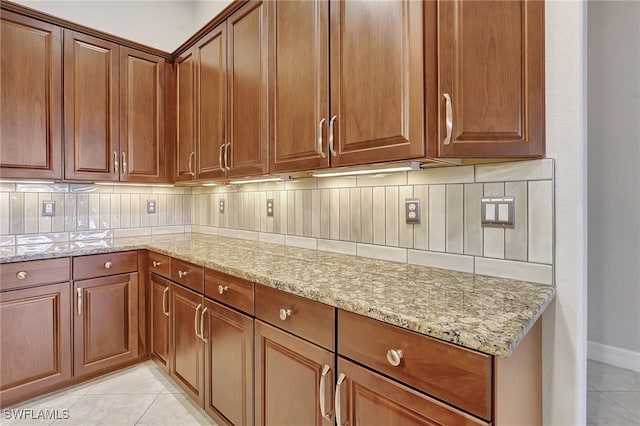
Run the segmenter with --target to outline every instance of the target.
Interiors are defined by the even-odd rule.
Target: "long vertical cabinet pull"
[[[323,142],[323,126],[326,120],[325,118],[322,118],[319,123],[318,126],[318,133],[317,150],[318,154],[323,158],[325,158],[326,154],[324,153]]]
[[[224,160],[225,168],[228,171],[232,170],[228,164],[229,162],[228,156],[228,152],[231,145],[230,141],[229,143],[225,144]]]
[[[118,154],[117,151],[113,151],[114,159],[114,163],[113,170],[114,174],[118,174],[119,168]]]
[[[326,394],[326,377],[330,370],[330,365],[324,365],[322,372],[320,381],[319,386],[319,401],[321,413],[322,417],[327,420],[331,420],[331,414],[330,410],[327,414],[326,407],[326,400],[325,402]]]
[[[122,174],[125,175],[127,174],[127,165],[126,154],[123,150],[122,152],[122,158],[121,162],[122,170]]]
[[[195,173],[193,170],[193,160],[195,156],[195,152],[191,152],[189,158],[189,164],[188,162],[189,170],[189,174],[193,177],[195,177]]]
[[[335,400],[334,404],[336,416],[336,426],[342,426],[343,422],[341,417],[341,386],[346,377],[344,373],[340,373],[336,385],[335,396]]]
[[[207,339],[204,336],[204,325],[205,313],[206,313],[208,309],[206,306],[202,311],[200,318],[200,337],[203,342],[207,343]]]
[[[334,122],[337,118],[336,114],[330,120],[329,124],[328,133],[329,148],[331,155],[335,157],[337,153],[334,149]]]
[[[219,151],[219,166],[222,172],[223,170],[223,173],[226,169],[226,154],[225,157],[225,164],[223,164],[223,150],[226,146],[226,143],[222,144],[221,145]]]
[[[82,315],[82,290],[81,288],[77,288],[76,290],[77,296],[77,315]]]
[[[163,311],[164,315],[168,317],[170,313],[167,304],[167,294],[169,290],[169,287],[166,287],[163,292],[163,298],[162,303]],[[166,306],[166,310],[165,308]]]
[[[202,306],[202,304],[199,304],[196,309],[194,319],[194,323],[195,335],[198,337],[202,339],[201,333],[200,335],[198,331],[199,319],[199,313]]]
[[[445,118],[446,132],[446,136],[443,142],[444,145],[449,145],[452,137],[453,123],[452,101],[450,96],[448,93],[444,93],[443,96],[445,100]]]

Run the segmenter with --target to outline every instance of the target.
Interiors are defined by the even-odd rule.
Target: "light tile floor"
[[[56,425],[107,425],[111,426],[122,425],[184,426],[199,425],[217,425],[209,416],[199,407],[152,361],[148,361],[134,366],[61,391],[40,397],[9,408],[14,413],[21,409],[32,409],[34,414],[30,417],[37,417],[37,410],[58,410],[62,417],[62,410],[68,410],[69,418],[57,420],[31,420],[7,418],[7,410],[1,410],[0,421],[1,426]]]
[[[635,372],[588,359],[587,372],[587,422],[589,426],[595,425],[602,426],[640,426],[640,373]]]

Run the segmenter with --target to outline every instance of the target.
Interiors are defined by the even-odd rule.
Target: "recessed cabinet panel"
[[[64,30],[64,49],[65,139],[65,179],[79,179],[118,180],[120,159],[119,140],[119,45],[69,30]]]
[[[439,79],[440,83],[439,114],[439,155],[445,157],[543,156],[544,149],[544,1],[485,1],[479,2],[449,1],[439,4]]]
[[[16,177],[61,178],[62,126],[62,32],[61,28],[3,10],[1,18],[0,49],[1,70],[0,79],[1,92],[0,99],[0,140],[0,176],[5,177]]]
[[[168,372],[169,368],[169,358],[170,350],[169,346],[170,336],[170,317],[171,287],[169,282],[152,274],[150,281],[150,305],[149,309],[151,318],[151,352],[159,362]]]
[[[195,102],[195,88],[194,84],[195,72],[194,55],[193,48],[181,55],[176,61],[176,76],[177,82],[176,87],[177,107],[176,111],[177,121],[176,128],[177,158],[176,181],[192,180],[195,176],[194,161],[196,161],[195,156],[195,116],[194,112]]]

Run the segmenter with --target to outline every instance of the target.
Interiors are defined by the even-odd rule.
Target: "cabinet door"
[[[151,273],[150,307],[151,319],[151,352],[159,363],[168,371],[169,369],[170,349],[169,345],[170,339],[170,314],[171,286],[169,282]]]
[[[131,273],[79,281],[74,282],[75,307],[74,312],[74,377],[97,371],[123,363],[136,358],[138,354],[138,314],[137,310],[138,280],[137,273]]]
[[[337,409],[339,418],[339,424],[360,425],[413,425],[418,426],[431,425],[435,426],[444,425],[488,425],[474,417],[418,392],[392,380],[357,365],[342,358],[338,358],[338,398],[340,404]]]
[[[226,23],[223,22],[213,30],[195,46],[197,57],[197,71],[196,75],[197,83],[197,137],[196,172],[198,178],[217,178],[226,176],[226,171],[223,167],[224,163],[223,151],[227,142],[226,128],[227,112],[227,72]]]
[[[328,123],[328,4],[328,0],[316,0],[312,1],[268,2],[270,25],[269,47],[270,63],[270,133],[270,172],[276,172],[315,169],[328,166],[327,145],[325,137]]]
[[[268,117],[267,104],[268,80],[267,12],[265,4],[261,1],[250,1],[229,17],[227,21],[229,62],[228,67],[229,127],[229,145],[228,159],[230,168],[228,176],[246,176],[266,173],[268,169],[267,150],[267,125]]]
[[[64,30],[64,118],[65,140],[65,179],[78,179],[114,181],[119,179],[120,160],[119,137],[119,46],[113,43],[69,30]]]
[[[424,117],[423,2],[409,0],[395,1],[342,1],[332,0],[330,21],[331,115],[333,122],[334,150],[336,155],[331,160],[333,166],[376,162],[425,156]]]
[[[255,371],[256,377],[256,425],[290,426],[305,425],[324,425],[329,426],[333,424],[333,398],[334,354],[326,350],[283,331],[257,320],[255,321],[256,357]],[[323,417],[321,413],[321,400],[325,408],[328,418]],[[325,365],[329,367],[322,384],[322,375]]]
[[[493,1],[471,2],[455,0],[439,3],[439,101],[439,157],[487,157],[544,156],[544,1]]]
[[[253,319],[207,299],[204,304],[206,308],[204,326],[202,332],[204,337],[206,349],[206,375],[205,410],[219,423],[228,423],[237,426],[254,424],[254,402],[253,398],[254,386],[253,368],[254,352],[254,334]]]
[[[163,58],[120,46],[120,129],[121,181],[147,182],[156,183],[165,181],[164,96],[164,76],[165,62]]]
[[[176,381],[201,407],[204,403],[204,352],[203,343],[199,335],[200,320],[203,307],[203,299],[201,295],[177,285],[172,285],[171,294],[171,340],[170,345],[172,349],[171,354],[170,368],[171,374]]]
[[[195,178],[195,167],[194,169],[195,154],[195,60],[193,47],[176,59],[176,116],[177,120],[176,131],[176,141],[177,145],[176,152],[177,157],[176,172],[176,181],[180,181],[191,180]]]
[[[0,401],[4,407],[38,394],[48,387],[65,381],[71,378],[71,329],[70,282],[20,290],[9,291],[0,293]]]
[[[59,27],[32,19],[3,10],[0,25],[0,88],[0,141],[0,175],[4,177],[61,179],[62,143],[62,31]]]

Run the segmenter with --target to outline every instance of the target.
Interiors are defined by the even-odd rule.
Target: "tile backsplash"
[[[241,238],[423,265],[549,284],[553,284],[553,159],[439,168],[389,174],[326,178],[308,178],[284,182],[208,187],[168,187],[64,184],[30,184],[0,183],[0,245],[69,241],[86,239],[141,236],[188,231]],[[482,228],[480,224],[481,197],[506,195],[515,197],[515,225],[513,229]],[[407,225],[404,219],[404,202],[405,198],[419,198],[421,202],[421,224]],[[42,202],[46,200],[56,201],[56,216],[41,217]],[[146,202],[149,198],[157,201],[157,214],[146,214]],[[266,199],[274,199],[274,216],[266,217]],[[225,212],[220,213],[218,208],[220,199],[225,199]]]

